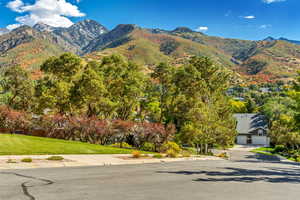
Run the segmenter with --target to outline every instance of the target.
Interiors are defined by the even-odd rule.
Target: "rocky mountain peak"
[[[56,28],[41,22],[39,22],[33,26],[34,29],[39,31],[42,32],[51,32],[56,29]]]
[[[113,43],[114,41],[122,39],[127,38],[130,33],[139,28],[137,25],[131,24],[121,24],[117,26],[117,27],[110,31],[105,34],[101,35],[95,40],[91,41],[89,45],[84,48],[84,52],[87,53],[97,50],[101,49],[104,46],[109,43]]]
[[[177,33],[188,33],[195,32],[193,30],[187,27],[177,27],[177,28],[172,31],[172,32]]]
[[[81,21],[75,24],[68,28],[69,31],[82,32],[82,33],[84,32],[89,35],[93,37],[96,37],[109,31],[108,30],[108,29],[102,25],[97,22],[96,21],[87,19],[88,20]]]
[[[77,49],[77,53],[81,54],[81,50],[91,42],[91,41],[108,32],[108,29],[94,20],[85,20],[74,24],[71,26],[67,28],[56,28],[52,33],[58,40],[63,41],[69,45]]]
[[[276,40],[276,39],[270,36],[266,38],[262,41],[264,41],[271,42]]]

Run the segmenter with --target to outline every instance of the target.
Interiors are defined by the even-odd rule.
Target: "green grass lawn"
[[[256,153],[267,155],[275,156],[278,155],[286,158],[287,159],[295,162],[296,160],[296,162],[298,161],[294,158],[290,157],[286,155],[283,155],[279,153],[275,153],[274,150],[274,148],[270,148],[262,147],[260,148],[258,148],[251,151],[251,152]]]
[[[260,147],[262,148],[258,148],[251,151],[252,152],[254,153],[258,153],[266,155],[275,155],[273,152],[274,148],[264,147]]]
[[[0,134],[0,155],[42,155],[73,154],[130,154],[133,150],[116,148],[112,147],[91,144],[79,142],[61,140],[55,139],[36,137],[20,135]]]

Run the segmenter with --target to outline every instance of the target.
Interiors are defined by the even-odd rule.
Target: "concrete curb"
[[[44,168],[70,167],[89,166],[101,166],[122,165],[130,165],[143,164],[160,163],[181,162],[201,160],[223,160],[216,157],[207,156],[184,158],[167,158],[157,159],[153,158],[141,159],[130,159],[130,155],[126,155],[122,154],[123,155],[58,155],[64,157],[65,161],[50,161],[44,160],[53,155],[33,156],[0,156],[0,169],[21,169]],[[33,163],[23,163],[19,161],[24,158],[28,158],[29,157],[33,159]],[[8,159],[17,160],[18,163],[7,163]]]

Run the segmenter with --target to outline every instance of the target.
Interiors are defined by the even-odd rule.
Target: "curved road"
[[[187,199],[220,200],[295,200],[300,198],[300,168],[299,164],[288,162],[282,162],[278,159],[274,157],[259,155],[242,150],[231,150],[231,160],[227,161],[201,161],[170,163],[138,165],[98,167],[64,168],[24,170],[4,171],[0,171],[0,200],[6,200],[118,200],[189,200]]]

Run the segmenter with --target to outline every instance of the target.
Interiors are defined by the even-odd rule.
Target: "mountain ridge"
[[[85,20],[75,24],[68,28],[57,28],[41,23],[37,23],[34,27],[23,26],[9,32],[0,36],[0,63],[0,67],[10,65],[9,59],[13,59],[15,51],[26,54],[25,48],[31,48],[26,50],[33,53],[35,48],[33,44],[37,44],[37,46],[47,48],[42,51],[38,49],[43,59],[47,57],[43,52],[49,51],[49,56],[58,54],[64,52],[72,52],[90,59],[98,59],[106,55],[115,54],[121,54],[131,60],[143,65],[148,66],[155,65],[160,62],[170,62],[176,65],[184,63],[190,56],[206,56],[210,57],[219,64],[226,66],[227,68],[240,74],[246,79],[252,81],[268,81],[292,78],[300,68],[300,46],[296,41],[283,38],[276,39],[271,37],[258,41],[234,39],[207,35],[203,33],[195,31],[187,27],[178,27],[173,30],[153,29],[142,28],[133,24],[121,24],[110,30],[93,20]],[[41,58],[37,63],[32,63],[33,69],[41,62]],[[24,63],[30,63],[25,59]]]

